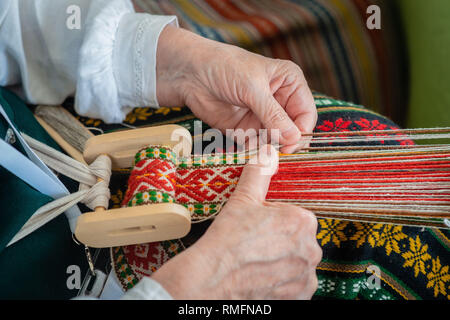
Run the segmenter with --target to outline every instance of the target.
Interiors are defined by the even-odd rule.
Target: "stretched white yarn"
[[[6,246],[10,246],[52,220],[71,207],[81,202],[93,210],[97,207],[108,207],[110,196],[109,183],[111,175],[111,161],[109,157],[105,155],[101,155],[89,166],[77,161],[54,149],[22,133],[22,135],[28,144],[43,162],[52,169],[80,183],[79,191],[53,201],[39,208]]]

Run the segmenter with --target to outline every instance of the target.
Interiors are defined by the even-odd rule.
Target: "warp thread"
[[[79,202],[83,203],[93,210],[97,207],[108,207],[110,197],[109,182],[111,175],[111,161],[109,157],[104,155],[99,156],[89,167],[38,141],[22,133],[23,137],[33,150],[44,163],[54,170],[71,178],[81,183],[79,191],[55,200],[43,206],[37,210],[13,238],[7,245],[8,247],[33,232]],[[96,181],[99,177],[102,181]]]
[[[446,150],[439,154],[412,155],[408,153],[402,156],[392,156],[383,154],[368,158],[338,160],[328,159],[281,162],[277,173],[273,176],[266,199],[270,201],[287,202],[300,205],[315,212],[318,216],[335,217],[352,220],[444,227],[443,219],[450,218],[450,155]],[[136,156],[136,163],[130,175],[128,188],[123,203],[124,207],[159,202],[176,202],[185,205],[191,212],[194,223],[208,219],[218,214],[223,205],[232,193],[240,177],[244,164],[237,164],[237,155],[224,154],[200,156],[193,156],[189,159],[177,159],[171,148],[153,146],[140,150]]]
[[[75,118],[68,111],[61,107],[57,106],[38,106],[35,111],[35,115],[42,119],[56,131],[63,139],[80,152],[83,153],[86,141],[94,135],[88,130]]]

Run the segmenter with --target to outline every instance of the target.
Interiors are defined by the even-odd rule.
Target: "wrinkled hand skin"
[[[235,191],[221,212],[200,240],[192,246],[163,265],[152,277],[157,281],[176,299],[310,299],[318,287],[316,268],[322,257],[322,251],[316,240],[317,221],[313,213],[299,207],[287,204],[268,202],[264,200],[269,186],[271,177],[276,171],[278,163],[278,154],[272,146],[264,146],[260,151],[258,161],[245,167]]]
[[[197,117],[212,127],[223,131],[227,129],[279,129],[278,141],[284,146],[281,152],[292,153],[301,146],[306,146],[308,142],[298,145],[301,133],[312,133],[317,120],[317,113],[313,97],[300,67],[293,62],[267,58],[234,46],[221,43],[204,38],[181,28],[167,26],[160,35],[157,51],[157,96],[159,104],[170,107],[187,105]]]

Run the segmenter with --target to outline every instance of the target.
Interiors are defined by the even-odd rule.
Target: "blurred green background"
[[[407,48],[406,52],[409,66],[410,81],[409,86],[409,105],[406,123],[406,127],[425,127],[450,126],[450,0],[396,0],[401,23],[406,39]]]

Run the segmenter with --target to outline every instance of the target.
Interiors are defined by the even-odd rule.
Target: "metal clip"
[[[95,272],[94,265],[93,263],[91,254],[88,246],[84,246],[85,252],[87,259],[90,271],[92,276],[95,276]]]
[[[95,271],[94,264],[92,258],[92,256],[90,252],[89,247],[81,243],[77,240],[75,235],[72,232],[72,238],[74,242],[78,245],[83,245],[90,272],[92,276],[95,276]]]
[[[13,144],[16,142],[16,138],[14,132],[11,128],[8,128],[7,132],[6,130],[5,142],[7,142],[7,143],[12,145]]]

